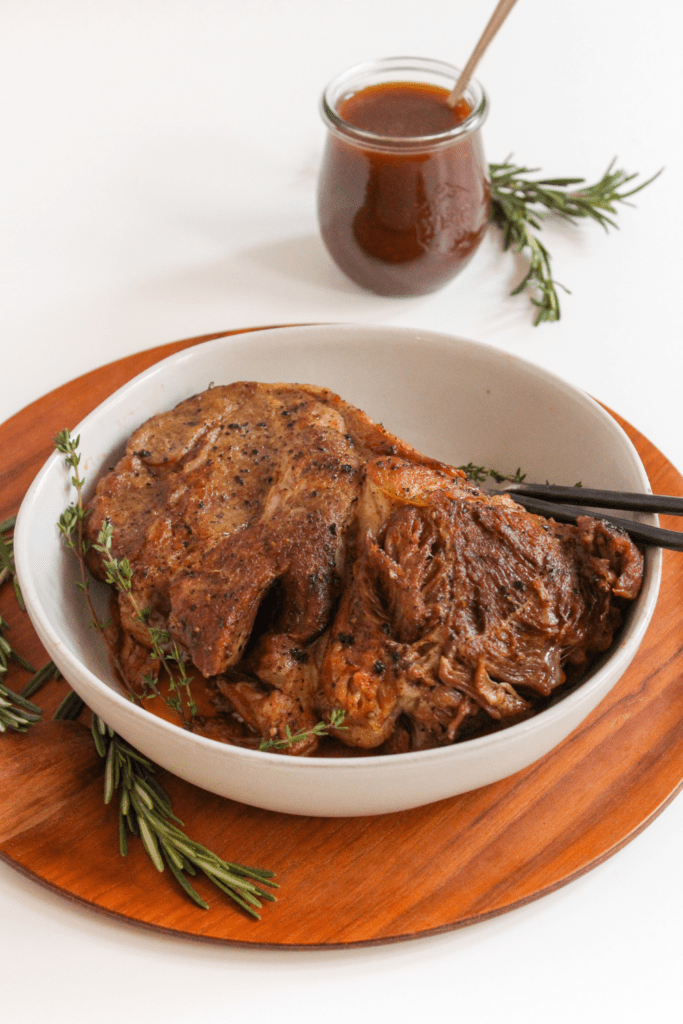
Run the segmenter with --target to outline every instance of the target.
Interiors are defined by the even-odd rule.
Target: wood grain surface
[[[303,948],[378,944],[450,930],[506,912],[566,884],[616,852],[646,826],[681,789],[683,773],[683,555],[665,551],[661,592],[655,615],[634,663],[610,695],[562,745],[521,773],[483,789],[408,812],[356,819],[321,819],[281,815],[235,803],[200,790],[164,772],[158,774],[189,834],[228,859],[274,869],[281,887],[277,904],[265,904],[261,923],[250,920],[209,884],[196,883],[211,909],[203,912],[186,899],[168,872],[157,873],[138,841],[131,841],[128,858],[118,856],[116,808],[102,801],[102,767],[85,724],[48,720],[67,689],[65,682],[53,682],[35,698],[44,709],[44,722],[23,735],[0,736],[0,857],[16,868],[69,898],[134,924],[189,937],[243,945]],[[15,512],[30,482],[51,451],[55,432],[75,425],[105,397],[137,373],[177,350],[232,332],[223,332],[139,353],[82,376],[38,400],[1,426],[0,520]],[[657,493],[683,494],[683,477],[640,433],[616,416],[637,447]],[[26,617],[18,612],[9,587],[0,594],[0,613],[12,623],[11,644],[38,668],[47,658]],[[29,676],[17,668],[8,683],[18,690]],[[681,528],[672,517],[661,517],[664,527]]]

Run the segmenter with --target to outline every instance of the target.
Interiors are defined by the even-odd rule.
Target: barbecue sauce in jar
[[[329,130],[318,187],[318,210],[321,233],[328,250],[340,269],[359,285],[383,295],[418,295],[434,291],[454,277],[470,260],[485,234],[489,216],[489,195],[486,166],[479,129],[486,115],[486,98],[476,83],[453,109],[446,101],[458,71],[438,62],[408,58],[383,61],[353,69],[330,84],[323,97],[322,112]],[[412,72],[416,80],[405,79]]]

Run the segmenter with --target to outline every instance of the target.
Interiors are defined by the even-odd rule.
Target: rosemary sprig
[[[40,708],[21,694],[16,693],[7,687],[0,680],[0,732],[12,731],[23,732],[41,720],[42,712]],[[0,662],[5,654],[3,646],[0,642]]]
[[[50,661],[37,672],[24,657],[14,650],[6,635],[11,625],[0,615],[0,732],[13,731],[24,732],[42,719],[42,710],[29,699],[50,679],[58,673],[54,664]],[[0,586],[11,580],[19,609],[25,612],[25,607],[16,575],[13,548],[13,532],[17,516],[12,516],[0,522]],[[19,693],[15,692],[5,684],[11,661],[34,675]]]
[[[592,185],[585,185],[583,178],[553,178],[533,180],[527,176],[538,173],[538,169],[514,165],[509,159],[502,164],[489,164],[491,197],[491,220],[503,233],[503,249],[525,254],[529,264],[527,273],[511,294],[516,295],[528,288],[532,304],[538,309],[534,325],[560,320],[560,306],[556,288],[568,289],[553,278],[549,252],[535,233],[541,229],[546,211],[570,223],[587,218],[594,220],[606,230],[617,225],[614,219],[617,203],[627,203],[628,199],[651,183],[660,173],[634,187],[625,189],[638,175],[615,169],[615,161],[611,163],[599,181]]]
[[[191,678],[186,674],[184,657],[176,643],[170,644],[170,634],[166,631],[148,626],[149,610],[140,608],[132,592],[132,571],[128,558],[116,559],[112,552],[113,526],[107,520],[101,529],[92,547],[102,555],[105,563],[106,581],[128,597],[133,607],[136,618],[147,625],[152,657],[167,672],[170,692],[165,701],[179,716],[183,725],[187,727],[186,708],[192,718],[196,713],[196,705],[190,693]],[[61,514],[58,525],[65,544],[77,557],[80,570],[80,579],[77,585],[85,595],[93,626],[106,638],[104,628],[98,617],[91,598],[85,560],[90,544],[84,534],[83,526],[88,513],[83,504],[84,478],[79,476],[80,455],[78,451],[81,437],[72,438],[68,429],[64,429],[54,439],[55,448],[65,456],[66,465],[73,471],[71,481],[76,491],[76,500]],[[144,677],[151,696],[158,696],[156,674],[150,673]]]
[[[6,579],[11,578],[13,585],[17,602],[21,610],[26,611],[16,574],[13,553],[13,532],[17,516],[12,516],[0,523],[0,586]]]
[[[155,778],[152,763],[117,735],[99,716],[93,715],[92,734],[98,752],[105,761],[104,802],[110,803],[116,791],[120,789],[119,806],[119,839],[121,856],[127,855],[129,834],[139,836],[149,857],[160,872],[166,865],[188,896],[201,908],[208,909],[208,905],[199,895],[186,877],[201,871],[222,891],[254,918],[261,919],[257,910],[262,907],[262,900],[275,901],[276,897],[262,886],[278,887],[273,872],[225,861],[202,845],[188,838],[178,826],[183,824],[173,813],[169,796]]]
[[[5,633],[11,628],[8,622],[0,615],[0,680],[8,671],[10,659],[29,672],[35,672],[35,670],[25,658],[13,649]]]
[[[329,724],[321,720],[312,727],[292,734],[288,724],[285,730],[285,738],[279,739],[262,739],[258,750],[264,751],[278,749],[288,749],[297,743],[314,736],[320,737],[329,735],[329,728],[342,729],[349,728],[343,725],[346,712],[342,709],[332,709]]]
[[[24,657],[14,650],[6,635],[11,626],[0,614],[0,732],[12,731],[23,732],[41,720],[42,712],[40,708],[27,698],[31,694],[17,693],[4,684],[12,661],[29,672],[36,672]],[[13,543],[12,532],[17,518],[13,516],[0,522],[0,586],[8,580],[12,581],[16,599],[21,609],[26,610],[16,576],[13,554]]]

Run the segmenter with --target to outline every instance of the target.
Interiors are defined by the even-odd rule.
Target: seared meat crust
[[[223,727],[213,719],[194,723],[199,732],[246,744],[307,730],[337,709],[344,711],[344,727],[335,735],[347,747],[386,752],[437,746],[512,723],[534,713],[569,677],[573,678],[610,645],[625,602],[638,595],[643,556],[625,535],[588,516],[567,527],[528,513],[505,495],[488,496],[467,482],[462,472],[421,455],[331,392],[314,386],[241,383],[211,389],[146,422],[134,433],[119,464],[99,482],[86,523],[92,541],[106,520],[113,526],[112,554],[129,559],[133,572],[132,596],[119,595],[118,667],[129,688],[140,694],[150,667],[148,634],[134,608],[148,608],[151,624],[165,628],[214,689]],[[96,576],[106,578],[101,555],[91,547],[88,564]],[[315,753],[317,740],[309,737],[289,750],[297,755]]]
[[[431,472],[387,458],[368,465],[362,506],[373,505],[375,488],[393,505],[386,519],[371,525],[334,619],[323,663],[321,708],[343,708],[350,741],[371,749],[388,741],[400,716],[411,724],[413,748],[451,743],[467,719],[469,728],[481,728],[487,719],[508,724],[529,716],[536,695],[546,698],[566,680],[566,665],[585,667],[594,656],[608,648],[621,617],[612,595],[618,592],[633,594],[632,584],[642,571],[642,556],[627,538],[588,516],[569,528],[530,514],[504,495],[490,497],[456,482],[446,485]]]

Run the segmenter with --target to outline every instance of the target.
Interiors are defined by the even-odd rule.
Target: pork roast
[[[597,655],[609,649],[627,603],[639,594],[643,556],[626,535],[589,516],[565,526],[529,513],[506,495],[488,495],[468,481],[463,472],[422,455],[330,391],[315,386],[242,382],[210,389],[147,421],[131,436],[122,460],[99,481],[85,521],[89,540],[94,543],[106,522],[112,525],[112,556],[130,561],[132,592],[118,595],[112,639],[118,673],[133,695],[143,696],[159,666],[150,649],[149,626],[164,630],[195,669],[193,688],[205,687],[213,710],[194,719],[191,728],[226,742],[258,746],[260,741],[305,732],[287,753],[391,753],[438,746],[511,725],[546,707],[557,691],[577,681]],[[343,725],[322,743],[309,730],[343,711]],[[105,556],[92,546],[87,561],[95,576],[106,580]]]

